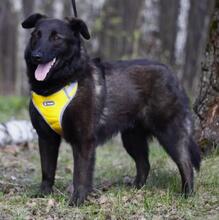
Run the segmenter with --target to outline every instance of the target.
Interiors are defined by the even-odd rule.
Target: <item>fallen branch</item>
[[[21,120],[22,121],[15,120],[13,120],[6,123],[0,123],[0,147],[3,147],[9,145],[22,145],[33,141],[37,139],[37,136],[36,132],[29,121]]]

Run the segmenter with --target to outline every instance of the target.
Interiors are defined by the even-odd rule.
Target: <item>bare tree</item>
[[[22,0],[22,2],[23,14],[25,18],[31,14],[33,13],[35,6],[35,0],[29,1],[31,0]]]
[[[35,0],[30,1],[28,0],[22,0],[21,2],[22,6],[20,11],[18,11],[19,15],[18,27],[20,27],[18,30],[17,40],[18,44],[18,49],[17,58],[18,62],[17,64],[16,81],[14,82],[15,84],[15,89],[16,95],[24,95],[28,93],[28,82],[27,77],[25,72],[26,72],[25,64],[24,59],[23,60],[25,47],[27,41],[27,37],[28,33],[21,28],[20,23],[23,20],[33,13],[34,13],[35,7]]]
[[[18,23],[17,15],[13,10],[13,8],[11,2],[6,0],[2,0],[0,3],[0,29],[1,33],[0,40],[0,64],[1,68],[0,72],[1,78],[0,88],[2,94],[6,94],[13,93],[15,89],[14,86],[16,71],[16,66],[17,58],[16,60],[17,44],[17,39],[16,39]]]
[[[196,133],[198,141],[204,152],[211,150],[212,147],[218,145],[219,147],[219,1],[217,0],[216,3],[214,13],[211,22],[208,40],[208,43],[206,49],[204,61],[202,67],[200,88],[199,95],[195,103],[194,108],[197,117],[196,120]]]
[[[131,56],[133,52],[133,48],[135,36],[139,29],[139,20],[140,12],[144,2],[144,0],[135,0],[137,1],[129,0],[119,0],[121,1],[113,0],[106,0],[102,10],[102,20],[100,21],[100,25],[102,29],[99,35],[99,45],[102,45],[99,48],[99,54],[105,57],[113,59],[123,57],[125,53],[127,56]]]
[[[194,83],[199,74],[201,70],[200,65],[201,67],[201,61],[206,42],[208,26],[209,26],[210,16],[214,6],[214,0],[190,0],[190,6],[188,22],[188,32],[185,53],[186,54],[183,75],[182,80],[186,89],[192,94],[196,93],[194,89],[195,88]]]
[[[71,1],[69,0],[65,0],[63,1],[64,7],[64,13],[63,11],[64,17],[72,16],[72,12],[73,14],[72,9]]]
[[[166,62],[172,65],[176,64],[175,63],[175,43],[178,29],[177,24],[177,20],[179,12],[180,1],[178,0],[160,0],[159,3],[160,8],[159,17],[159,24],[161,44],[162,48],[165,58]]]

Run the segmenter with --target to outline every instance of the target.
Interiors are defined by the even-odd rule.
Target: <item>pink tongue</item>
[[[55,61],[55,59],[53,59],[53,60],[45,64],[40,64],[38,65],[36,70],[35,71],[35,76],[36,80],[41,81],[43,81],[46,77],[51,68]]]

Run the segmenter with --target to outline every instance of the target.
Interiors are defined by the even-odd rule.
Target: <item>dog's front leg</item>
[[[74,166],[74,170],[73,181],[74,191],[71,197],[70,204],[71,205],[79,205],[84,202],[88,194],[92,189],[93,175],[94,166],[95,162],[95,146],[93,142],[89,141],[88,141],[86,142],[85,142],[79,146],[73,146]]]
[[[39,148],[41,161],[42,177],[42,182],[40,188],[40,195],[46,195],[50,193],[52,193],[52,187],[54,183],[56,167],[57,163],[58,154],[60,143],[61,138],[57,136],[57,138],[49,140],[46,140],[42,138],[39,138]]]

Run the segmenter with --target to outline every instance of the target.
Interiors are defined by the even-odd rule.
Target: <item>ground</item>
[[[154,143],[151,147],[150,159],[152,168],[146,186],[140,190],[136,190],[130,186],[132,180],[135,172],[134,163],[124,150],[119,144],[110,143],[106,146],[97,149],[97,159],[95,177],[95,191],[84,205],[78,208],[68,206],[69,193],[67,189],[71,182],[72,174],[72,157],[70,147],[65,144],[62,145],[60,153],[56,178],[56,182],[53,195],[43,198],[35,198],[41,178],[39,156],[37,146],[33,145],[29,147],[19,148],[10,147],[0,152],[0,219],[97,219],[151,219],[155,220],[166,219],[219,219],[219,157],[217,152],[207,158],[203,161],[201,171],[197,175],[195,187],[196,191],[195,195],[186,200],[180,196],[180,178],[176,167],[163,150]]]
[[[131,185],[135,172],[135,166],[132,160],[122,147],[119,141],[110,142],[105,146],[97,148],[97,156],[95,177],[94,184],[95,190],[84,205],[78,208],[68,206],[69,196],[69,186],[72,180],[72,157],[71,148],[65,143],[62,144],[59,157],[54,194],[43,198],[35,198],[41,180],[40,161],[37,144],[33,142],[30,146],[20,147],[10,146],[0,150],[0,220],[19,220],[28,219],[26,220],[79,219],[130,219],[137,220],[150,219],[154,220],[173,219],[196,219],[215,220],[219,219],[219,152],[214,152],[203,160],[200,172],[196,174],[195,193],[191,198],[185,199],[180,196],[180,177],[175,165],[158,144],[154,141],[150,147],[150,153],[151,169],[146,186],[139,190],[134,189]],[[23,110],[18,113],[9,111],[14,106],[14,102],[8,105],[8,111],[4,111],[0,112],[1,119],[7,120],[12,114],[21,117],[28,115]],[[26,105],[16,101],[17,107]]]

